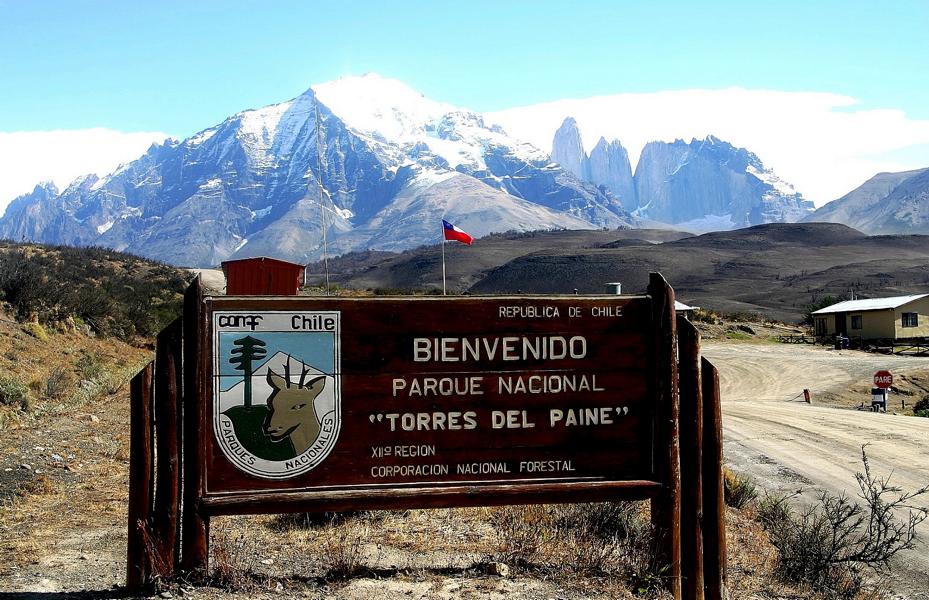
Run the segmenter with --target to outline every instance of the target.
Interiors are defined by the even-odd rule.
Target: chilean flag
[[[447,221],[443,219],[444,239],[457,241],[471,246],[474,238],[470,235]]]

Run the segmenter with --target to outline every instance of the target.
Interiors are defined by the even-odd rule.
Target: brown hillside
[[[929,291],[929,236],[868,236],[843,225],[820,223],[762,225],[745,229],[686,237],[681,233],[632,230],[606,232],[560,232],[479,240],[470,248],[451,243],[446,247],[449,290],[484,294],[507,293],[572,293],[575,288],[581,293],[604,293],[606,282],[621,281],[625,292],[643,291],[650,271],[662,271],[683,302],[725,312],[755,312],[790,322],[799,321],[808,305],[827,295],[839,296],[853,290],[860,297],[876,297]],[[361,288],[441,288],[441,254],[438,245],[388,257],[381,255],[369,262],[343,271],[338,261],[329,263],[334,280],[343,286]]]

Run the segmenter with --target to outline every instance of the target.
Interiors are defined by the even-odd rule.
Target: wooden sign
[[[655,331],[648,297],[603,297],[336,299],[207,299],[210,350],[208,429],[210,433],[205,468],[205,498],[247,493],[252,501],[263,492],[377,490],[536,483],[654,481],[652,374]]]
[[[698,332],[685,318],[675,316],[673,289],[655,272],[644,296],[552,296],[417,298],[204,297],[199,278],[186,290],[184,314],[157,337],[155,361],[133,378],[127,559],[127,587],[137,591],[156,577],[208,569],[210,518],[219,515],[650,499],[658,559],[665,567],[664,581],[673,598],[725,598],[725,522],[718,374],[700,354]]]

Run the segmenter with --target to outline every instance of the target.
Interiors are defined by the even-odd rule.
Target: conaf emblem
[[[214,431],[223,454],[240,469],[257,477],[279,479],[297,476],[314,468],[326,458],[334,446],[340,429],[340,393],[338,332],[257,331],[248,333],[221,331],[215,336],[214,385]]]

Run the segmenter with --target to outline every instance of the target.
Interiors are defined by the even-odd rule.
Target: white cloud
[[[120,163],[131,161],[143,154],[152,143],[161,142],[170,136],[157,132],[135,132],[129,133],[100,128],[73,130],[0,132],[0,215],[11,200],[20,195],[32,191],[38,182],[51,180],[62,190],[78,176],[95,173],[101,177],[115,170]]]
[[[601,136],[620,139],[628,151],[634,167],[643,146],[649,141],[700,138],[710,134],[756,153],[764,163],[818,205],[840,197],[878,172],[929,167],[929,120],[909,119],[903,111],[892,109],[863,109],[855,98],[831,93],[777,91],[731,88],[718,90],[682,90],[651,93],[632,93],[553,102],[489,113],[490,120],[503,126],[511,134],[550,152],[553,134],[567,115],[577,119],[588,153]],[[907,153],[908,163],[892,160],[889,153],[921,144],[925,146]]]

